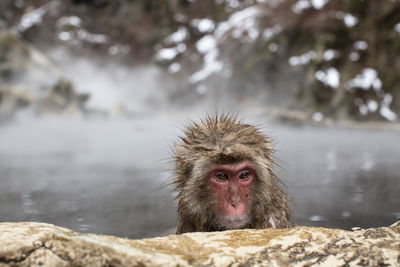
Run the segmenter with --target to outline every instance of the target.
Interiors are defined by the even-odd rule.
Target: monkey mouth
[[[248,225],[248,216],[246,215],[242,215],[244,216],[234,216],[236,217],[228,216],[223,216],[219,218],[220,224],[222,225],[228,230],[236,229],[245,228],[246,225]]]

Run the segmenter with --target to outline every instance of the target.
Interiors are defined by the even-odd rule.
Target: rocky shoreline
[[[147,239],[131,240],[109,236],[90,234],[81,234],[67,229],[44,223],[25,222],[15,223],[0,223],[0,266],[183,266],[295,266],[341,266],[345,265],[352,266],[394,266],[400,264],[400,221],[388,227],[365,229],[355,228],[351,231],[335,229],[307,227],[298,227],[287,229],[242,230],[207,233],[192,233]]]

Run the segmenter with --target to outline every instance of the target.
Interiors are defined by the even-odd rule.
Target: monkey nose
[[[234,208],[235,208],[239,205],[237,203],[231,202],[230,205]]]

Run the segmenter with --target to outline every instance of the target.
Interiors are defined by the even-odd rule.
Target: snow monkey
[[[288,197],[281,187],[279,179],[272,172],[273,162],[272,155],[273,151],[271,140],[263,134],[254,126],[247,124],[233,116],[225,115],[208,116],[198,123],[193,122],[185,129],[183,134],[175,145],[173,158],[174,166],[174,174],[172,182],[178,203],[178,223],[177,234],[200,231],[218,231],[249,228],[257,229],[266,228],[283,228],[292,227],[293,223],[288,203]]]

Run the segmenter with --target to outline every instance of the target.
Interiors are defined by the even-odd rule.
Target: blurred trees
[[[26,39],[36,44],[63,43],[75,48],[99,51],[114,56],[124,58],[134,58],[136,62],[157,61],[179,79],[190,78],[184,87],[197,88],[193,91],[182,89],[185,93],[190,92],[205,93],[202,86],[219,87],[210,90],[222,90],[251,97],[252,90],[271,92],[290,102],[289,108],[306,111],[311,116],[317,112],[320,118],[327,117],[341,119],[346,118],[397,121],[400,114],[400,2],[396,0],[377,1],[369,0],[204,0],[92,0],[49,1],[42,0],[3,0],[0,5],[0,25],[15,29]],[[18,30],[18,25],[34,11],[42,8],[35,17],[42,16],[28,27]],[[215,77],[227,79],[223,85],[211,82]]]
[[[310,1],[306,8],[299,10],[299,3],[308,1],[285,1],[276,7],[272,17],[276,23],[283,25],[281,33],[274,39],[269,41],[284,45],[281,52],[288,56],[291,65],[299,65],[306,70],[306,74],[297,91],[300,101],[298,105],[303,108],[310,108],[319,110],[328,116],[337,117],[349,116],[359,119],[379,119],[396,120],[396,116],[392,111],[399,115],[400,109],[400,42],[400,1],[331,0],[329,1]],[[313,6],[311,2],[327,2],[322,6]],[[271,18],[267,16],[264,20],[269,22]],[[302,62],[301,54],[305,62]]]

